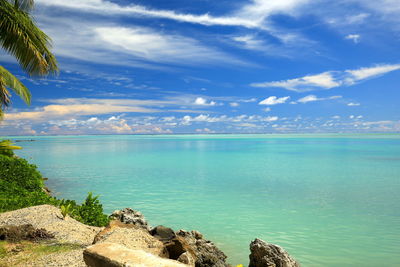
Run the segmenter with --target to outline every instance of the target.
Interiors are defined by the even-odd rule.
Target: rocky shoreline
[[[227,256],[212,242],[208,240],[198,231],[174,230],[164,226],[151,227],[141,213],[129,208],[115,211],[110,217],[112,222],[106,227],[94,227],[85,225],[69,217],[63,218],[59,208],[48,205],[41,205],[8,212],[0,214],[0,239],[8,241],[11,237],[10,228],[15,232],[16,227],[27,227],[39,230],[51,244],[72,244],[76,247],[72,250],[55,253],[17,264],[13,263],[13,257],[18,257],[18,253],[4,260],[14,266],[73,266],[82,267],[89,266],[93,267],[108,266],[163,266],[228,267]],[[282,248],[256,238],[250,245],[249,267],[296,267],[301,266]]]

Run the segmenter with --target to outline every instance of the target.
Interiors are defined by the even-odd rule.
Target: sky
[[[11,56],[1,51],[0,63],[17,76],[32,92],[32,102],[29,107],[16,96],[12,97],[13,105],[6,111],[5,120],[0,123],[0,135],[118,134],[247,133],[271,133],[400,132],[399,92],[400,76],[400,0],[379,0],[375,1],[357,0],[245,0],[168,0],[37,0],[33,15],[38,24],[53,40],[53,51],[59,61],[60,75],[37,79],[27,76]]]

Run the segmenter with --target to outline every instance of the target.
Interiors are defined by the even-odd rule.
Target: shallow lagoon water
[[[338,135],[181,135],[159,136],[62,136],[40,137],[11,137],[20,140],[35,139],[34,143],[24,141],[17,143],[25,148],[16,153],[38,165],[44,176],[49,178],[48,185],[58,197],[82,201],[90,190],[100,195],[107,214],[119,208],[130,207],[140,210],[152,225],[162,224],[176,229],[199,230],[209,239],[213,240],[227,255],[231,264],[248,263],[248,246],[251,240],[257,237],[282,246],[305,266],[400,266],[400,135]]]

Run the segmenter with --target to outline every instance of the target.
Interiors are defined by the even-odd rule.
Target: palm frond
[[[14,143],[10,140],[1,140],[0,143],[0,147],[1,149],[18,150],[23,148],[19,146],[15,146]]]
[[[0,45],[8,52],[14,55],[24,70],[31,76],[44,76],[48,74],[54,74],[58,73],[58,68],[56,58],[50,51],[51,45],[51,39],[42,31],[38,28],[30,15],[21,8],[17,8],[8,1],[4,0],[0,0]],[[27,3],[31,2],[27,0],[25,1],[18,1],[20,6],[22,2]]]
[[[22,147],[16,146],[13,144],[11,140],[1,140],[0,143],[0,155],[11,156],[15,155],[14,154],[13,150],[22,149]]]
[[[11,97],[10,91],[9,93],[8,88],[15,92],[23,100],[28,104],[30,104],[31,96],[31,95],[29,91],[20,80],[13,75],[3,67],[1,65],[0,68],[0,110],[3,110],[3,106],[4,107],[8,106],[11,102],[10,95]]]
[[[34,6],[34,0],[7,0],[9,3],[13,5],[17,8],[25,11],[28,12],[32,10]]]

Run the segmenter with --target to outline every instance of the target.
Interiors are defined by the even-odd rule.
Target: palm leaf
[[[34,6],[34,0],[7,0],[9,3],[13,5],[17,8],[25,11],[28,12],[32,10]]]
[[[0,121],[3,117],[3,112],[4,108],[8,106],[11,102],[11,95],[8,89],[10,89],[16,93],[24,101],[29,105],[31,100],[31,95],[29,91],[20,80],[10,73],[4,67],[0,66]]]
[[[30,92],[29,91],[21,81],[4,68],[4,67],[0,66],[0,76],[5,87],[9,88],[15,92],[18,96],[20,96],[22,100],[28,104],[30,104],[31,96]]]
[[[0,147],[1,149],[16,150],[21,149],[23,148],[19,146],[15,146],[11,140],[1,140],[0,143]]]
[[[11,142],[13,141],[7,140],[1,140],[0,143],[0,155],[11,156],[15,155],[14,154],[13,150],[20,149],[22,149],[22,147],[16,146]]]
[[[22,3],[29,4],[30,0],[20,1],[16,1],[17,8],[9,2],[5,0],[0,0],[0,45],[8,52],[14,55],[24,70],[29,74],[33,76],[43,76],[49,74],[49,73],[54,74],[58,73],[58,69],[57,62],[54,55],[50,52],[51,44],[51,40],[45,33],[38,28],[30,15],[22,9]]]

